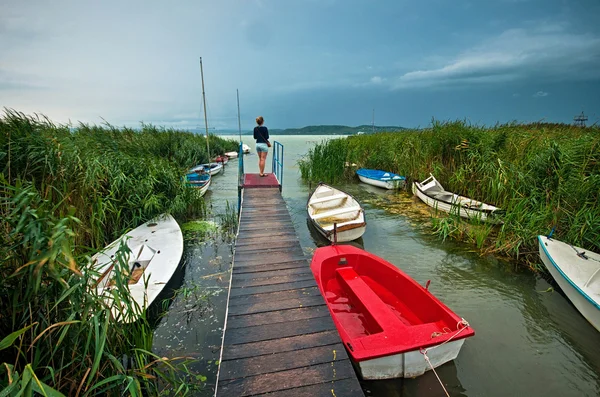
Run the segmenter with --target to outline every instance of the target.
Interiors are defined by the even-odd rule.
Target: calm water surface
[[[421,284],[431,279],[430,291],[473,326],[477,334],[466,341],[457,359],[436,369],[451,396],[600,396],[600,335],[579,313],[561,293],[547,291],[551,286],[542,278],[505,261],[492,257],[481,257],[468,245],[449,241],[443,242],[429,233],[427,208],[405,192],[390,192],[355,182],[340,187],[353,195],[365,206],[368,228],[358,245],[396,265]],[[184,264],[172,282],[173,287],[182,291],[172,303],[155,331],[155,351],[161,355],[194,357],[200,361],[191,368],[207,377],[205,390],[198,395],[213,394],[219,356],[232,254],[231,241],[214,232],[207,243],[197,236],[187,235]],[[305,206],[311,188],[300,180],[297,162],[314,144],[328,138],[321,136],[288,136],[274,139],[284,144],[284,179],[283,194],[302,246],[308,258],[317,246],[325,244],[308,226]],[[429,372],[415,379],[367,382],[362,383],[366,396],[445,396],[433,372]],[[216,222],[225,211],[226,203],[237,206],[237,161],[228,165],[224,173],[215,177],[207,195]],[[258,172],[256,154],[245,155],[246,172]],[[254,141],[249,137],[243,137],[244,142],[254,150]],[[266,170],[270,171],[271,152]]]

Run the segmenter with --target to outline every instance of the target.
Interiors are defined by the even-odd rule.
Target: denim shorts
[[[258,153],[262,152],[267,153],[268,151],[268,147],[266,143],[257,143],[256,146],[256,152]]]

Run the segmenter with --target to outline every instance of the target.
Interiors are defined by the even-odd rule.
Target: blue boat
[[[192,172],[185,175],[185,180],[189,187],[190,186],[199,189],[201,196],[205,194],[209,187],[211,182],[211,176],[209,172],[201,173]]]
[[[379,170],[360,168],[356,172],[360,180],[363,182],[371,185],[388,189],[399,189],[405,186],[406,177],[390,172]]]

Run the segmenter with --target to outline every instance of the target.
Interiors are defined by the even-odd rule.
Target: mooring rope
[[[443,345],[449,342],[454,338],[460,334],[463,330],[467,329],[470,325],[463,317],[457,324],[457,332],[445,341],[442,343],[426,349],[422,348],[420,349],[420,353],[423,354],[424,358],[429,365],[431,369],[434,373],[439,382],[447,397],[451,397],[450,396],[444,385],[441,380],[430,361],[427,355],[427,352]],[[444,332],[436,332],[432,333],[431,338],[434,338],[449,333],[450,331],[446,326],[441,330]]]

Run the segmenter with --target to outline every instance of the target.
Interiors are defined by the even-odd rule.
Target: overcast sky
[[[28,113],[39,112],[59,122],[77,121],[135,126],[142,122],[186,128],[204,126],[199,58],[203,60],[209,126],[219,129],[237,129],[236,88],[239,92],[243,130],[253,127],[255,117],[262,114],[270,128],[300,127],[313,124],[370,125],[374,108],[376,125],[427,126],[433,117],[440,120],[464,119],[477,124],[517,121],[571,122],[583,109],[593,123],[600,121],[600,0],[284,0],[72,1],[0,0],[0,105]]]

